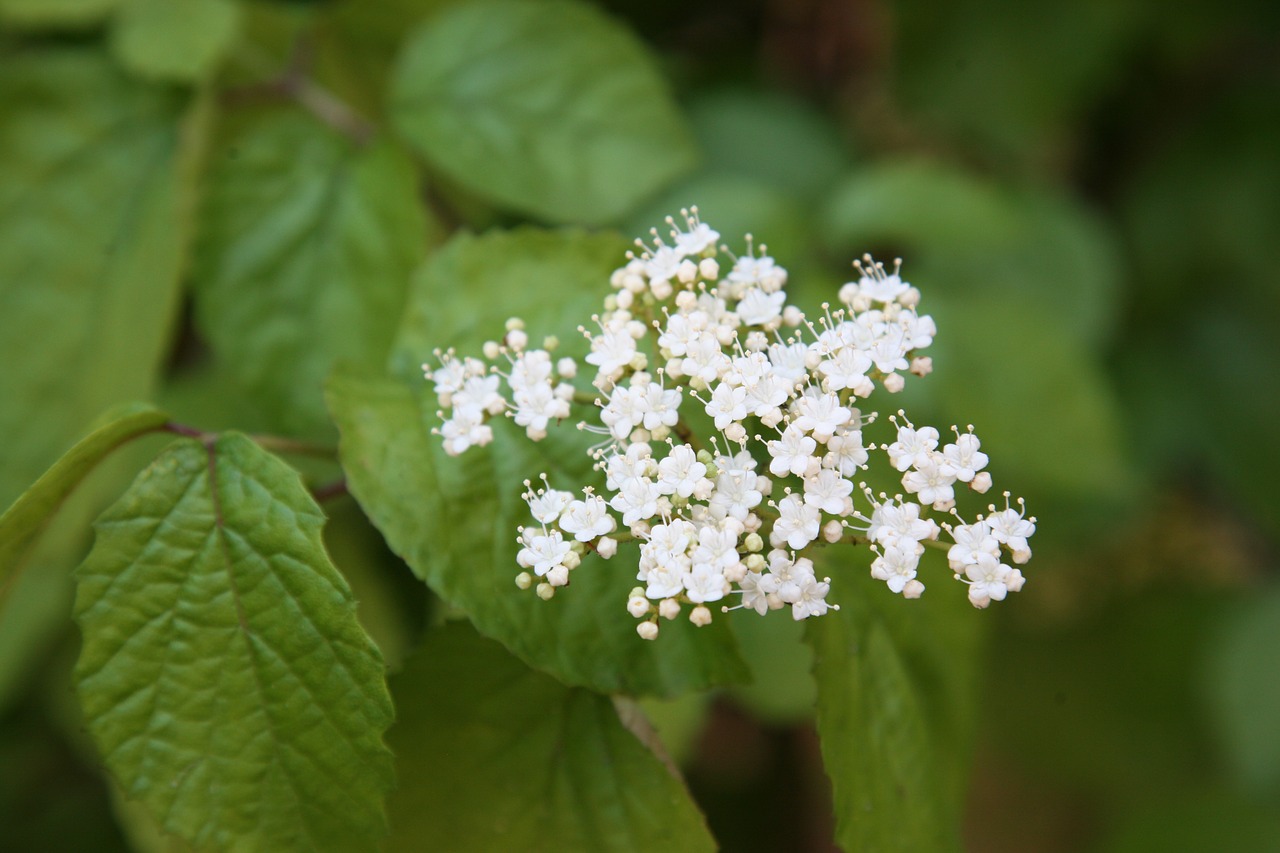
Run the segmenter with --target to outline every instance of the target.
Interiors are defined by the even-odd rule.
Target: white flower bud
[[[760,552],[764,546],[763,540],[758,533],[753,531],[745,537],[743,544],[747,551],[754,554]]]
[[[767,594],[766,599],[768,606],[770,610],[778,610],[785,606],[786,604],[776,592],[771,592]]]
[[[728,441],[740,444],[746,440],[747,434],[745,427],[741,424],[736,422],[732,422],[725,428],[724,432],[725,436]]]
[[[657,280],[650,283],[650,289],[655,299],[662,301],[668,299],[672,294],[674,289],[669,280]]]
[[[902,391],[905,385],[905,379],[899,374],[895,372],[887,375],[882,381],[883,385],[888,392],[895,393]]]
[[[628,599],[627,606],[627,610],[633,618],[639,619],[648,614],[650,607],[649,601],[641,595],[634,595]]]
[[[932,358],[928,356],[916,356],[911,362],[910,371],[915,375],[923,377],[931,373],[933,369]]]
[[[671,620],[680,614],[680,603],[675,598],[668,598],[661,601],[658,608],[660,617]]]
[[[825,541],[832,543],[838,542],[843,537],[843,526],[839,521],[834,519],[826,523],[822,530],[822,535]]]
[[[682,311],[688,312],[695,309],[697,302],[697,298],[696,294],[690,291],[681,291],[676,297],[675,302],[676,306]]]
[[[613,309],[629,310],[634,305],[634,296],[632,292],[628,290],[622,290],[614,298],[614,302]]]
[[[513,350],[519,352],[525,349],[528,343],[528,334],[521,329],[513,329],[507,333],[505,340],[508,346]]]
[[[920,291],[914,287],[910,287],[898,297],[898,301],[904,308],[914,308],[919,304],[921,297]]]
[[[720,270],[718,262],[713,258],[704,258],[699,262],[698,267],[699,272],[703,279],[710,281],[714,281],[718,278]]]
[[[655,640],[659,632],[659,626],[654,622],[643,622],[638,624],[636,629],[638,634],[642,639],[649,640]]]
[[[748,333],[745,346],[748,351],[753,352],[761,352],[768,348],[769,342],[768,338],[762,331],[753,331]]]
[[[564,586],[568,583],[569,575],[569,569],[564,565],[556,565],[547,572],[546,576],[546,580],[551,586],[556,587]]]
[[[992,487],[992,479],[990,474],[985,471],[977,473],[970,482],[969,487],[974,491],[981,494],[986,492]]]
[[[913,579],[905,584],[902,593],[905,599],[919,599],[926,587],[919,580]]]
[[[677,279],[684,284],[689,284],[695,281],[698,276],[698,265],[691,260],[686,259],[682,261],[677,270]]]
[[[712,619],[712,615],[710,609],[703,605],[699,605],[691,611],[689,619],[695,626],[702,627],[711,623]]]
[[[788,305],[784,309],[782,316],[782,323],[791,329],[799,326],[804,322],[804,315],[802,311],[795,306]]]
[[[516,576],[515,581],[517,587],[522,590],[528,590],[532,585],[532,575],[527,572],[522,572]]]
[[[501,348],[498,342],[494,341],[486,341],[482,347],[482,352],[485,358],[489,360],[493,360],[497,359],[501,352]]]
[[[550,583],[544,582],[537,584],[536,593],[542,600],[549,600],[554,597],[555,589]]]
[[[616,540],[610,537],[601,537],[596,544],[596,551],[602,558],[607,560],[613,557],[617,553],[618,544]]]
[[[568,570],[576,569],[581,563],[581,557],[579,553],[571,550],[562,560],[564,567]],[[575,541],[574,546],[577,547],[583,544]]]
[[[525,327],[524,321],[518,317],[510,317],[505,323],[505,328],[508,332],[518,330],[523,330]]]
[[[761,422],[767,427],[772,428],[777,426],[783,419],[783,411],[778,407],[774,407],[767,412],[761,418]]]
[[[748,570],[759,573],[763,571],[767,566],[767,562],[764,556],[759,553],[753,553],[748,555],[744,562]]]

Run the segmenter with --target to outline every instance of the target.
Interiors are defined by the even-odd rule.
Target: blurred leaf
[[[886,245],[904,256],[904,278],[924,284],[924,306],[935,293],[982,297],[1041,309],[1060,328],[1095,351],[1109,340],[1118,316],[1121,262],[1113,240],[1095,217],[1068,200],[1041,192],[1011,190],[938,163],[916,160],[892,162],[861,169],[837,186],[823,216],[828,243],[857,257],[870,248]]]
[[[402,661],[415,644],[419,620],[414,620],[414,614],[424,612],[426,592],[413,578],[405,566],[388,551],[382,539],[353,501],[343,500],[327,506],[328,519],[324,531],[325,546],[333,562],[347,581],[357,602],[357,615],[361,624],[378,646],[391,672],[398,670]],[[391,573],[399,571],[419,595],[404,595]]]
[[[1135,804],[1167,802],[1170,798],[1201,785],[1212,773],[1211,752],[1196,691],[1204,663],[1205,640],[1223,612],[1224,594],[1202,587],[1179,589],[1146,589],[1141,594],[1113,599],[1106,608],[1069,622],[1056,622],[1001,632],[996,644],[1000,651],[988,670],[984,706],[994,710],[984,718],[988,738],[999,751],[1017,759],[1036,778],[1049,777],[1098,799],[1112,813],[1131,810]]]
[[[803,640],[805,632],[804,623],[778,615],[768,618],[759,618],[756,614],[744,611],[733,619],[732,628],[751,671],[751,683],[730,687],[729,694],[748,708],[757,717],[769,723],[783,725],[808,720],[813,713],[816,696],[816,688],[813,677],[813,651]]]
[[[391,759],[380,737],[393,716],[381,656],[357,623],[351,590],[329,561],[321,542],[322,514],[293,471],[240,434],[229,433],[207,446],[190,439],[176,442],[139,476],[126,495],[98,520],[95,548],[77,571],[76,615],[85,638],[76,676],[87,723],[109,767],[129,796],[143,799],[168,830],[202,847],[285,849],[304,841],[328,849],[367,850],[385,830],[381,799],[392,783]]]
[[[918,1],[895,3],[894,78],[896,95],[917,123],[936,128],[1004,169],[1057,166],[1070,152],[1071,129],[1113,82],[1145,4],[1096,0],[1068,3],[1016,4],[1001,0],[962,0],[942,6]]]
[[[28,550],[64,501],[94,467],[120,445],[138,436],[155,430],[166,422],[168,415],[148,405],[136,404],[109,413],[110,420],[77,443],[8,508],[0,519],[0,598],[4,595],[12,576]]]
[[[206,77],[214,70],[235,40],[239,26],[239,8],[233,0],[124,0],[111,32],[111,45],[116,56],[127,69],[146,78],[190,82]]]
[[[167,346],[178,297],[179,273],[187,241],[203,109],[185,111],[186,101],[172,90],[147,87],[127,78],[98,51],[55,46],[5,55],[0,60],[0,300],[0,357],[15,369],[0,371],[0,432],[6,443],[0,462],[0,504],[8,506],[71,446],[97,415],[115,403],[148,398]],[[70,608],[69,567],[83,552],[88,522],[112,493],[127,481],[126,465],[113,460],[70,501],[31,557],[30,569],[8,593],[0,615],[0,699],[65,621]]]
[[[695,135],[704,153],[705,169],[709,174],[751,179],[780,193],[803,199],[815,199],[826,194],[849,165],[842,142],[827,117],[810,104],[782,93],[743,90],[715,93],[697,98],[689,104],[688,111]]]
[[[1238,779],[1247,787],[1261,793],[1280,793],[1280,681],[1274,677],[1273,664],[1280,652],[1280,586],[1257,592],[1226,620],[1207,657],[1205,685],[1207,702],[1213,717],[1215,732]]]
[[[625,263],[626,242],[611,233],[590,234],[576,230],[544,230],[528,227],[506,232],[495,231],[479,236],[459,233],[416,274],[392,353],[392,373],[415,386],[423,384],[421,364],[430,359],[435,349],[457,348],[459,352],[478,353],[485,341],[499,339],[504,333],[504,322],[512,316],[524,319],[531,341],[538,342],[548,335],[558,335],[561,344],[556,354],[580,357],[588,351],[588,344],[575,328],[596,312],[610,290],[608,282],[612,271]]]
[[[0,22],[8,21],[25,26],[82,26],[94,24],[103,19],[120,4],[123,0],[0,0]]]
[[[1274,807],[1252,803],[1230,792],[1208,790],[1194,797],[1182,797],[1170,802],[1163,802],[1139,813],[1128,815],[1098,848],[1099,853],[1166,853],[1170,851],[1214,851],[1218,853],[1280,853],[1280,815]]]
[[[276,430],[307,435],[329,432],[322,396],[322,381],[335,359],[368,366],[382,364],[401,311],[410,273],[423,256],[427,231],[412,163],[389,144],[360,148],[309,117],[291,113],[271,113],[241,126],[223,151],[210,178],[196,276],[198,317],[214,348]]]
[[[616,220],[643,199],[691,167],[695,157],[690,135],[646,49],[624,26],[587,4],[565,0],[529,3],[518,0],[482,0],[451,8],[434,17],[408,41],[393,81],[391,111],[397,127],[421,155],[447,175],[494,202],[547,220],[592,224]]]
[[[608,698],[562,684],[525,666],[496,643],[480,637],[465,623],[452,623],[433,633],[392,683],[399,717],[388,738],[396,754],[400,786],[388,803],[394,833],[387,849],[471,851],[654,850],[688,851],[711,850],[716,846],[682,783],[622,725]]]
[[[494,422],[495,442],[456,459],[445,456],[439,437],[430,434],[436,404],[425,382],[417,393],[402,381],[340,371],[329,382],[329,401],[342,435],[342,459],[352,492],[394,549],[435,592],[467,614],[482,633],[498,639],[524,660],[569,684],[589,686],[603,692],[670,695],[742,679],[746,672],[723,620],[700,630],[682,619],[664,626],[658,642],[640,641],[624,607],[629,589],[635,586],[636,548],[624,546],[609,563],[592,554],[575,571],[572,585],[549,602],[516,588],[516,527],[526,521],[528,509],[520,497],[523,481],[546,471],[555,486],[574,489],[594,477],[581,434],[573,430],[573,441],[562,439],[563,426],[537,445],[502,419]]]
[[[973,611],[960,584],[939,583],[918,601],[905,601],[865,575],[865,568],[829,558],[826,567],[833,577],[830,600],[843,608],[807,622],[807,636],[814,649],[817,690],[817,723],[824,763],[833,784],[838,842],[848,851],[876,850],[929,851],[959,850],[959,823],[968,771],[968,757],[977,710],[976,687],[979,640],[985,614]]]
[[[809,213],[796,198],[753,178],[715,173],[703,173],[677,183],[628,217],[622,232],[651,241],[650,230],[656,227],[664,239],[668,239],[669,226],[665,225],[665,217],[672,216],[684,227],[678,211],[696,205],[701,219],[721,233],[721,242],[739,253],[745,253],[744,235],[752,234],[758,246],[764,244],[781,265],[790,268],[791,259],[802,260],[812,249],[814,238]]]

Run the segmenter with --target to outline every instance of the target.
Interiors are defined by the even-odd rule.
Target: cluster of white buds
[[[915,577],[926,545],[946,550],[955,576],[968,584],[970,601],[980,608],[1022,587],[1022,572],[1000,562],[1003,547],[1017,564],[1026,563],[1035,520],[1008,506],[966,525],[955,512],[957,483],[981,494],[991,487],[987,458],[971,426],[939,450],[940,431],[911,424],[900,410],[890,418],[898,432],[892,445],[866,443],[862,430],[876,418],[859,407],[878,388],[896,394],[908,373],[923,376],[932,371],[932,360],[919,354],[937,333],[931,317],[916,313],[921,294],[901,278],[899,261],[890,269],[866,256],[854,265],[860,277],[840,288],[838,307],[825,304],[815,322],[786,302],[787,272],[747,237],[747,253],[737,257],[718,244],[719,234],[699,220],[696,209],[683,212],[683,228],[670,217],[670,244],[657,234],[610,277],[613,290],[590,330],[579,327],[590,343],[591,391],[574,389],[577,365],[567,357],[553,363],[554,338],[531,350],[521,321],[510,320],[504,340],[484,346],[487,362],[505,360],[506,369],[444,351],[425,370],[440,397],[442,424],[438,431],[451,455],[492,440],[487,418],[506,413],[538,441],[552,422],[569,418],[572,404],[595,407],[595,418],[577,425],[602,437],[591,452],[605,478],[605,493],[585,487],[579,495],[526,481],[524,497],[538,526],[520,527],[517,585],[550,599],[591,550],[611,559],[622,540],[639,543],[638,581],[626,604],[642,638],[656,638],[660,619],[675,619],[687,605],[695,625],[710,623],[714,602],[737,601],[721,610],[789,610],[795,620],[825,614],[831,579],[818,577],[805,549],[840,542],[867,546],[876,554],[870,574],[907,599],[919,597],[925,586]],[[899,473],[907,496],[876,495],[857,478],[877,449]],[[929,512],[949,514],[956,524],[931,521]],[[944,530],[955,544],[939,541]]]

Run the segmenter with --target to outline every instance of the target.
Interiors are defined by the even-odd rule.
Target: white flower
[[[455,410],[453,417],[444,421],[439,429],[444,442],[445,451],[449,455],[460,455],[472,446],[483,446],[492,441],[493,435],[491,427],[483,423],[483,413],[476,408]]]
[[[813,577],[809,577],[799,585],[799,593],[795,601],[791,602],[793,619],[798,621],[813,616],[820,616],[825,614],[830,607],[825,600],[830,588],[829,579],[820,581]]]
[[[1034,519],[1025,519],[1025,506],[1021,512],[1006,507],[1003,511],[993,512],[985,520],[994,538],[1008,547],[1012,553],[1013,562],[1024,565],[1031,557],[1031,550],[1027,540],[1036,531]]]
[[[586,362],[596,365],[601,376],[612,377],[617,375],[632,362],[637,353],[636,341],[628,329],[607,330],[591,338],[591,353],[586,356]]]
[[[534,518],[543,525],[551,525],[556,523],[564,511],[574,499],[571,492],[549,489],[536,493],[528,493],[525,497]]]
[[[934,427],[923,427],[918,430],[909,425],[899,426],[897,432],[897,441],[886,448],[891,464],[900,472],[905,472],[910,468],[930,461],[932,452],[938,445],[940,434]]]
[[[679,249],[662,245],[645,261],[645,273],[653,280],[666,280],[674,277],[684,257],[684,252]]]
[[[559,531],[553,530],[545,534],[538,534],[526,529],[524,537],[525,546],[517,553],[517,563],[526,568],[532,568],[537,576],[544,576],[555,567],[562,565],[565,558],[571,551],[571,544],[565,541]]]
[[[748,412],[745,404],[747,389],[740,387],[732,387],[726,383],[722,383],[713,390],[711,400],[705,404],[705,412],[714,419],[716,428],[723,431],[730,423],[742,421],[747,417]]]
[[[776,580],[767,574],[763,575],[756,572],[748,572],[739,585],[742,596],[742,606],[754,610],[761,615],[765,615],[769,609],[768,594],[776,592]]]
[[[693,449],[687,445],[678,445],[673,447],[669,455],[658,464],[658,476],[657,485],[660,492],[667,495],[676,495],[683,498],[689,498],[706,475],[707,466],[698,461]]]
[[[808,436],[798,427],[793,424],[784,430],[779,440],[767,442],[767,447],[771,460],[769,467],[770,472],[776,476],[784,476],[789,473],[797,475],[804,474],[816,448],[816,441]]]
[[[669,598],[678,595],[684,591],[684,577],[686,573],[684,567],[677,564],[668,564],[657,566],[649,571],[644,578],[646,585],[645,594],[649,599],[658,600]]]
[[[898,503],[886,502],[876,506],[871,518],[868,536],[871,540],[886,546],[901,547],[914,552],[914,544],[929,539],[935,539],[939,532],[938,524],[930,519],[921,519],[919,515],[921,509],[920,505],[913,502]],[[910,546],[902,544],[909,542]]]
[[[545,383],[549,384],[553,370],[550,354],[544,350],[527,350],[519,355],[513,363],[508,382],[513,391]]]
[[[640,520],[652,518],[658,511],[657,501],[660,495],[657,486],[648,480],[641,478],[634,478],[622,484],[619,492],[610,500],[610,506],[622,515],[623,524],[630,526]]]
[[[519,389],[514,393],[513,400],[515,407],[513,418],[518,425],[526,427],[531,438],[538,438],[545,434],[550,421],[566,418],[570,415],[570,406],[566,401],[555,395],[552,386],[546,382]]]
[[[817,370],[825,376],[824,386],[829,392],[852,389],[856,393],[870,384],[865,374],[872,365],[871,356],[859,349],[845,346],[820,363]]]
[[[779,519],[774,524],[773,533],[794,550],[800,550],[818,538],[820,524],[820,511],[818,507],[806,504],[796,495],[789,495],[778,504]]]
[[[600,496],[588,495],[582,500],[573,500],[567,507],[561,517],[559,523],[562,530],[581,542],[588,542],[614,531],[616,524],[612,516],[608,515],[606,502]]]
[[[823,457],[823,464],[839,472],[842,476],[851,477],[870,459],[863,444],[861,430],[847,430],[838,430],[827,442],[828,453]]]
[[[977,472],[985,468],[988,462],[988,455],[979,451],[980,443],[977,437],[971,433],[959,435],[955,443],[947,445],[941,450],[950,467],[954,470],[958,481],[967,483],[972,481]]]
[[[698,533],[698,544],[691,556],[695,569],[701,565],[708,565],[720,573],[739,562],[737,550],[737,534],[734,530],[705,527]]]
[[[815,476],[804,480],[804,502],[831,514],[841,514],[845,511],[846,502],[853,490],[853,484],[839,476],[835,471],[824,469]]]
[[[684,577],[684,584],[689,600],[696,603],[712,602],[719,600],[729,592],[730,584],[725,578],[722,572],[709,565],[695,563],[692,571]]]
[[[661,426],[673,427],[679,419],[679,406],[683,397],[679,388],[667,389],[656,383],[650,383],[646,386],[635,388],[635,411],[642,413],[642,422],[645,429],[653,430]]]
[[[817,441],[827,443],[838,429],[849,423],[853,412],[848,408],[841,406],[838,395],[827,393],[821,393],[815,396],[804,395],[795,402],[795,416],[791,423],[804,431],[811,433]]]
[[[721,466],[709,504],[709,509],[714,517],[731,517],[741,521],[745,520],[749,512],[763,500],[763,494],[757,487],[759,477],[754,471],[744,468]]]
[[[746,292],[736,308],[737,313],[744,325],[767,325],[781,317],[781,313],[786,297],[785,292],[779,291],[772,293],[766,293],[762,288],[751,288]]]
[[[916,577],[919,558],[918,552],[913,548],[909,550],[891,545],[885,548],[882,554],[872,563],[871,574],[873,578],[885,581],[892,592],[896,594],[902,594],[906,585]]]
[[[976,564],[985,558],[999,559],[999,543],[985,522],[980,521],[970,525],[957,525],[950,531],[955,544],[948,550],[948,559],[953,570],[960,571],[967,566]]]
[[[1008,582],[1013,570],[989,555],[984,554],[976,563],[966,566],[964,572],[969,584],[969,599],[974,606],[981,608],[985,607],[992,601],[1003,601],[1009,592]]]

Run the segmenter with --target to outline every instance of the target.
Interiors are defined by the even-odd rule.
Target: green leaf
[[[231,0],[124,0],[111,32],[111,46],[117,58],[129,70],[147,78],[191,82],[209,76],[237,38],[239,24],[239,7]]]
[[[198,318],[216,353],[239,379],[249,397],[269,418],[273,429],[294,434],[318,434],[329,429],[322,396],[322,381],[335,359],[362,365],[382,365],[400,315],[409,278],[424,254],[427,229],[412,163],[390,144],[360,148],[309,117],[291,113],[269,113],[241,127],[220,154],[210,179],[195,276]]]
[[[134,438],[155,430],[166,422],[167,416],[155,408],[145,405],[134,405],[113,413],[109,421],[76,444],[0,517],[0,590],[3,590],[29,548],[63,502],[87,474],[105,457],[122,444]]]
[[[77,571],[76,616],[85,638],[75,677],[87,724],[109,768],[129,796],[144,800],[166,829],[204,848],[368,850],[384,832],[382,799],[392,782],[391,758],[381,738],[392,717],[382,658],[357,622],[351,591],[325,555],[319,534],[324,518],[294,472],[241,434],[227,433],[207,446],[190,439],[175,443],[141,474],[127,493],[98,520],[95,548]]]
[[[0,0],[0,21],[10,21],[21,26],[42,27],[83,26],[94,24],[103,19],[120,4],[123,0]]]
[[[392,83],[391,110],[396,126],[417,151],[449,177],[498,204],[552,221],[591,223],[614,221],[644,198],[692,166],[695,156],[689,133],[645,47],[619,23],[587,4],[565,0],[530,3],[519,0],[482,0],[447,9],[427,22],[407,43]]]
[[[689,115],[696,137],[704,152],[705,170],[710,174],[752,179],[778,192],[806,199],[815,199],[826,194],[847,168],[848,162],[840,137],[828,118],[815,107],[797,98],[779,93],[744,90],[719,92],[694,99],[689,105]],[[757,236],[770,241],[775,239],[761,231]],[[699,198],[696,203],[701,207],[705,203]]]
[[[495,422],[495,443],[457,458],[448,458],[430,429],[437,422],[433,395],[413,391],[401,381],[339,371],[329,382],[329,402],[341,433],[341,456],[351,490],[392,547],[434,591],[467,614],[482,633],[499,640],[525,661],[569,683],[608,692],[669,695],[743,679],[745,671],[723,619],[701,630],[682,619],[664,625],[658,642],[641,641],[624,609],[628,591],[635,586],[636,548],[624,546],[609,563],[590,555],[574,573],[573,585],[548,602],[516,587],[516,527],[527,522],[528,507],[521,499],[522,481],[547,471],[553,484],[567,489],[588,482],[593,473],[581,441],[565,441],[560,435],[566,426],[536,445],[507,423]]]
[[[557,353],[580,357],[589,350],[585,339],[575,328],[596,313],[609,290],[608,279],[613,270],[625,263],[627,243],[612,233],[591,234],[569,229],[555,231],[525,227],[506,232],[495,231],[479,236],[460,232],[417,273],[391,354],[392,373],[415,386],[422,385],[422,363],[430,360],[435,349],[453,347],[464,353],[477,354],[485,341],[501,338],[508,317],[524,318],[531,340],[538,342],[548,335],[558,335],[562,347]]]
[[[682,782],[623,725],[609,699],[579,688],[570,688],[526,667],[496,643],[477,636],[470,626],[455,622],[432,634],[393,682],[399,717],[388,738],[396,754],[400,786],[388,802],[393,831],[388,850],[520,851],[698,851],[716,847]]]
[[[82,435],[101,412],[123,401],[151,398],[157,373],[169,347],[188,232],[203,109],[189,110],[179,91],[145,86],[127,77],[99,50],[49,46],[0,56],[0,301],[0,356],[12,369],[0,370],[0,432],[6,444],[0,460],[0,506],[9,506]],[[49,636],[65,622],[71,599],[68,570],[84,553],[87,523],[136,471],[113,456],[69,501],[28,561],[30,568],[9,592],[0,615],[0,697],[13,676],[27,667],[21,659],[40,652]]]
[[[1035,307],[1054,317],[1054,323],[1094,350],[1107,341],[1116,322],[1121,281],[1118,251],[1102,224],[1085,210],[1063,198],[988,183],[956,169],[922,159],[885,163],[859,170],[837,186],[823,215],[827,242],[856,256],[870,249],[886,246],[905,257],[904,278],[925,283],[923,307],[934,293],[983,297]]]
[[[838,842],[848,851],[942,851],[959,849],[959,822],[967,775],[967,759],[976,713],[976,667],[983,614],[973,611],[961,585],[945,580],[933,585],[919,601],[905,601],[866,576],[864,566],[828,565],[833,578],[831,599],[843,609],[808,621],[807,636],[814,649],[817,690],[817,723],[824,763],[833,784]]]
[[[1272,656],[1280,647],[1280,587],[1259,593],[1233,616],[1212,645],[1208,658],[1206,694],[1215,726],[1215,733],[1237,778],[1246,786],[1262,793],[1280,792],[1280,684],[1271,671]]]

